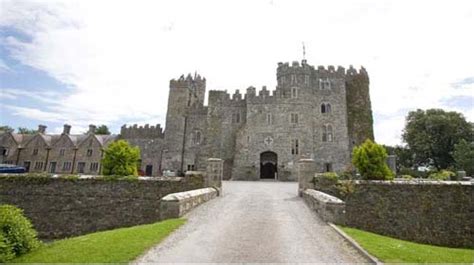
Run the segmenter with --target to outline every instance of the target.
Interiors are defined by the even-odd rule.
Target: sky
[[[170,79],[195,72],[207,78],[207,90],[226,90],[231,94],[236,88],[243,92],[248,86],[275,88],[277,63],[302,59],[302,42],[306,48],[306,58],[311,65],[364,66],[369,74],[375,136],[377,142],[390,145],[403,144],[401,135],[409,110],[439,108],[460,112],[470,121],[474,120],[474,1],[367,1],[282,1],[278,0],[252,1],[149,1],[142,0],[116,1],[40,1],[0,0],[0,124],[14,127],[37,128],[38,123],[47,125],[49,133],[60,133],[64,123],[72,124],[72,133],[83,133],[90,124],[105,124],[116,134],[123,124],[164,124]]]

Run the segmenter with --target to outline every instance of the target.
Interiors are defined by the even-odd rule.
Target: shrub
[[[375,180],[388,180],[393,179],[393,172],[389,168],[386,163],[387,155],[386,151],[384,147],[373,142],[368,138],[363,144],[359,146],[354,148],[352,162],[358,170],[364,179]]]
[[[326,173],[322,173],[321,176],[329,181],[335,181],[336,181],[336,183],[339,178],[338,174],[334,172],[324,172]]]
[[[410,175],[401,175],[401,178],[407,180],[411,180],[414,178]]]
[[[40,243],[37,238],[37,233],[34,229],[31,223],[23,214],[23,210],[11,205],[0,205],[0,262],[5,262],[12,258],[26,253],[38,247]]]
[[[140,157],[140,152],[139,148],[130,146],[128,142],[124,140],[119,140],[112,143],[104,151],[105,154],[102,160],[103,170],[103,175],[109,175],[128,176],[130,175],[135,176],[139,175],[137,170]]]
[[[454,172],[446,170],[440,170],[442,171],[431,173],[429,176],[430,179],[439,180],[450,180],[450,179],[455,177],[456,175]]]

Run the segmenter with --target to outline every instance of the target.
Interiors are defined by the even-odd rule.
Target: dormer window
[[[93,149],[88,149],[87,151],[87,155],[88,157],[92,156],[93,152]]]

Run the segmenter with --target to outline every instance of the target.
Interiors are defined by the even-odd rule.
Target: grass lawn
[[[173,231],[184,223],[185,219],[171,219],[161,222],[151,224],[94,233],[62,240],[55,241],[49,244],[46,244],[34,251],[13,260],[13,262],[24,263],[126,263],[133,260],[148,249],[161,241]]]
[[[392,238],[352,228],[340,227],[341,229],[355,240],[367,251],[372,255],[384,262],[397,263],[401,262],[408,263],[474,263],[474,249],[466,249],[442,247],[416,243]]]

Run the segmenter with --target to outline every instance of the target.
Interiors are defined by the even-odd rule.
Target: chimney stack
[[[70,134],[71,126],[72,125],[64,124],[63,130],[63,134],[69,135]]]
[[[96,128],[96,126],[92,124],[90,126],[89,124],[89,129],[88,133],[91,134],[95,134]]]
[[[43,125],[39,125],[38,128],[38,133],[45,134],[47,126]]]

